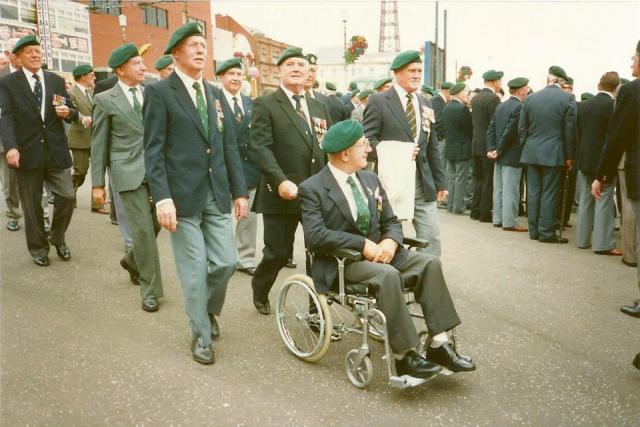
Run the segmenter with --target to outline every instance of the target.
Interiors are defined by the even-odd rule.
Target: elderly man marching
[[[222,100],[214,92],[213,86],[203,80],[203,71],[207,62],[207,42],[202,29],[197,23],[188,23],[178,28],[171,37],[164,53],[173,56],[175,70],[170,76],[146,88],[143,109],[144,124],[145,162],[150,191],[156,206],[157,217],[161,226],[171,232],[171,241],[177,269],[183,291],[185,309],[189,318],[192,335],[191,349],[193,358],[197,363],[210,364],[215,361],[211,340],[220,334],[216,316],[220,315],[224,302],[228,281],[236,269],[237,255],[234,249],[233,223],[231,213],[231,201],[233,198],[236,219],[242,219],[247,215],[248,193],[238,148],[228,115],[223,114]]]

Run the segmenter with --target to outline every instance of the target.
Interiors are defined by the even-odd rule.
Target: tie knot
[[[33,78],[37,81],[40,81],[40,76],[37,74],[33,74]]]
[[[348,176],[347,181],[347,183],[351,185],[355,185],[355,181],[352,176]]]
[[[294,95],[292,96],[294,100],[298,101],[304,98],[304,95]]]
[[[407,93],[407,96],[406,94],[407,99],[412,100],[413,98],[413,94],[411,93]]]
[[[237,102],[237,97],[233,96],[235,97],[232,97],[232,100],[235,102]]]
[[[136,94],[137,90],[138,89],[134,87],[130,87],[132,88],[129,88],[129,91],[134,95]]]
[[[193,83],[193,86],[192,86],[195,90],[200,91],[201,87],[201,84],[197,81]]]

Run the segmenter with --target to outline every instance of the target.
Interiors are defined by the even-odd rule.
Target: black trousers
[[[281,269],[286,266],[288,260],[293,252],[293,247],[296,229],[301,220],[300,214],[263,214],[264,236],[264,242],[263,257],[257,267],[252,280],[253,295],[256,300],[263,302],[267,301],[269,293]]]
[[[566,183],[566,173],[563,169],[560,179],[560,192],[556,212],[556,222],[561,225],[569,221],[575,193],[576,189],[577,175],[577,168],[573,167],[569,173],[569,179]],[[562,219],[563,202],[567,204],[564,207],[564,216]],[[565,188],[567,192],[565,197]]]
[[[492,217],[491,212],[492,208],[493,192],[493,176],[494,162],[485,157],[474,156],[473,172],[475,180],[474,193],[472,201],[472,206],[470,216],[474,219],[478,219],[484,222],[492,222]]]
[[[73,213],[74,193],[70,169],[54,169],[46,167],[30,170],[16,169],[20,199],[22,204],[25,223],[25,232],[28,249],[32,257],[39,257],[49,254],[49,244],[44,228],[44,212],[41,203],[43,184],[54,194],[54,207],[50,233],[50,242],[57,245],[65,243],[65,234],[70,222]]]

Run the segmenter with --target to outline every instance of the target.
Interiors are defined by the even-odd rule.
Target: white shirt
[[[233,100],[234,96],[237,100],[237,103],[244,117],[244,113],[242,98],[240,92],[239,92],[235,95],[231,94],[230,92],[223,88],[223,93],[232,111],[234,110],[234,102]]]
[[[299,94],[302,95],[301,101],[301,105],[306,118],[310,129],[313,129],[310,119],[310,115],[306,100],[306,97],[303,90],[303,92]],[[281,87],[287,96],[291,103],[295,111],[296,108],[296,102],[293,98],[294,93],[288,89],[281,85]]]
[[[416,136],[414,140],[417,143],[419,139],[421,126],[420,109],[419,101],[415,92],[412,95],[412,105],[413,103],[416,119]],[[407,96],[408,92],[406,91],[396,83],[394,87],[400,98],[401,103],[406,114],[408,101]]]
[[[42,98],[40,110],[42,120],[44,123],[45,111],[45,101],[46,95],[44,74],[42,69],[39,69],[35,74],[37,74],[39,78],[41,84],[42,92]],[[36,81],[33,77],[34,74],[23,67],[22,69],[33,93]]]
[[[89,101],[92,102],[92,96],[89,89],[81,84],[76,82],[75,84],[85,96],[87,96]],[[89,95],[86,94],[89,93]]]
[[[121,88],[130,104],[133,109],[134,105],[133,95],[130,89],[134,87],[128,86],[128,85],[124,83],[120,80],[118,80],[118,84]],[[137,99],[140,104],[141,107],[143,103],[143,98],[142,91],[139,85],[135,86],[136,90],[137,88],[136,95]]]
[[[357,177],[356,173],[348,174],[335,167],[329,161],[328,166],[330,171],[336,180],[347,201],[354,220],[357,220],[357,208],[351,187],[347,181],[349,177],[353,178],[359,191],[362,195],[364,200],[368,200],[364,192],[361,184]]]
[[[206,105],[207,105],[206,94],[205,96],[203,81],[202,76],[197,80],[195,80],[189,76],[182,72],[178,66],[174,67],[174,71],[181,80],[185,86],[194,104],[197,109],[196,91],[193,87],[194,82],[199,82],[200,84],[202,96]]]

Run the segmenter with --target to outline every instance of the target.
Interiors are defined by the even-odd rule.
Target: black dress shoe
[[[7,223],[6,228],[10,231],[18,231],[20,228],[18,221],[19,220],[13,219],[9,219]]]
[[[633,362],[633,366],[639,370],[640,370],[640,353],[637,353]]]
[[[220,330],[219,325],[217,322],[215,315],[211,313],[208,313],[210,322],[211,324],[211,339],[215,339],[219,338],[220,334]]]
[[[477,368],[470,358],[460,356],[453,348],[450,343],[447,342],[437,348],[429,347],[426,353],[426,357],[430,360],[447,369],[453,372],[472,371]]]
[[[151,312],[155,312],[159,310],[159,304],[157,298],[154,296],[150,296],[142,301],[142,308],[144,311]]]
[[[417,378],[422,378],[424,379],[432,377],[441,371],[441,367],[435,363],[432,362],[421,356],[413,350],[411,350],[400,360],[395,360],[396,371],[399,376],[408,375]]]
[[[297,268],[297,264],[293,259],[289,259],[287,262],[286,267],[292,269],[293,269]]]
[[[625,265],[629,266],[630,267],[636,268],[637,267],[637,263],[635,262],[628,262],[623,259],[620,261]]]
[[[502,224],[500,223],[498,224],[493,224],[494,227],[498,228],[502,228]]]
[[[140,285],[139,280],[139,271],[126,262],[124,258],[120,260],[120,264],[124,270],[125,269],[129,274],[130,280],[134,285]]]
[[[621,312],[630,316],[640,318],[640,301],[635,301],[634,305],[630,306],[624,306],[620,308]]]
[[[119,224],[117,220],[118,219],[113,218],[110,220],[112,225],[118,226]]]
[[[260,314],[265,315],[269,315],[271,314],[269,301],[263,302],[259,301],[259,300],[254,298],[253,303],[256,309]]]
[[[256,267],[248,267],[246,268],[238,268],[237,272],[238,271],[244,273],[250,276],[254,276],[256,269]]]
[[[211,345],[205,346],[204,347],[199,344],[197,340],[193,340],[191,347],[192,355],[193,360],[201,364],[209,365],[214,363],[215,359],[213,351]]]
[[[33,259],[35,264],[42,267],[51,265],[49,259],[47,255],[43,255],[45,256],[35,257]]]
[[[57,255],[64,261],[69,261],[71,258],[71,253],[69,249],[66,245],[65,243],[58,245],[51,243],[55,248],[56,250]]]
[[[539,242],[544,243],[554,243],[563,244],[568,243],[568,239],[559,237],[558,235],[554,235],[554,236],[547,238],[541,238],[540,237]]]

